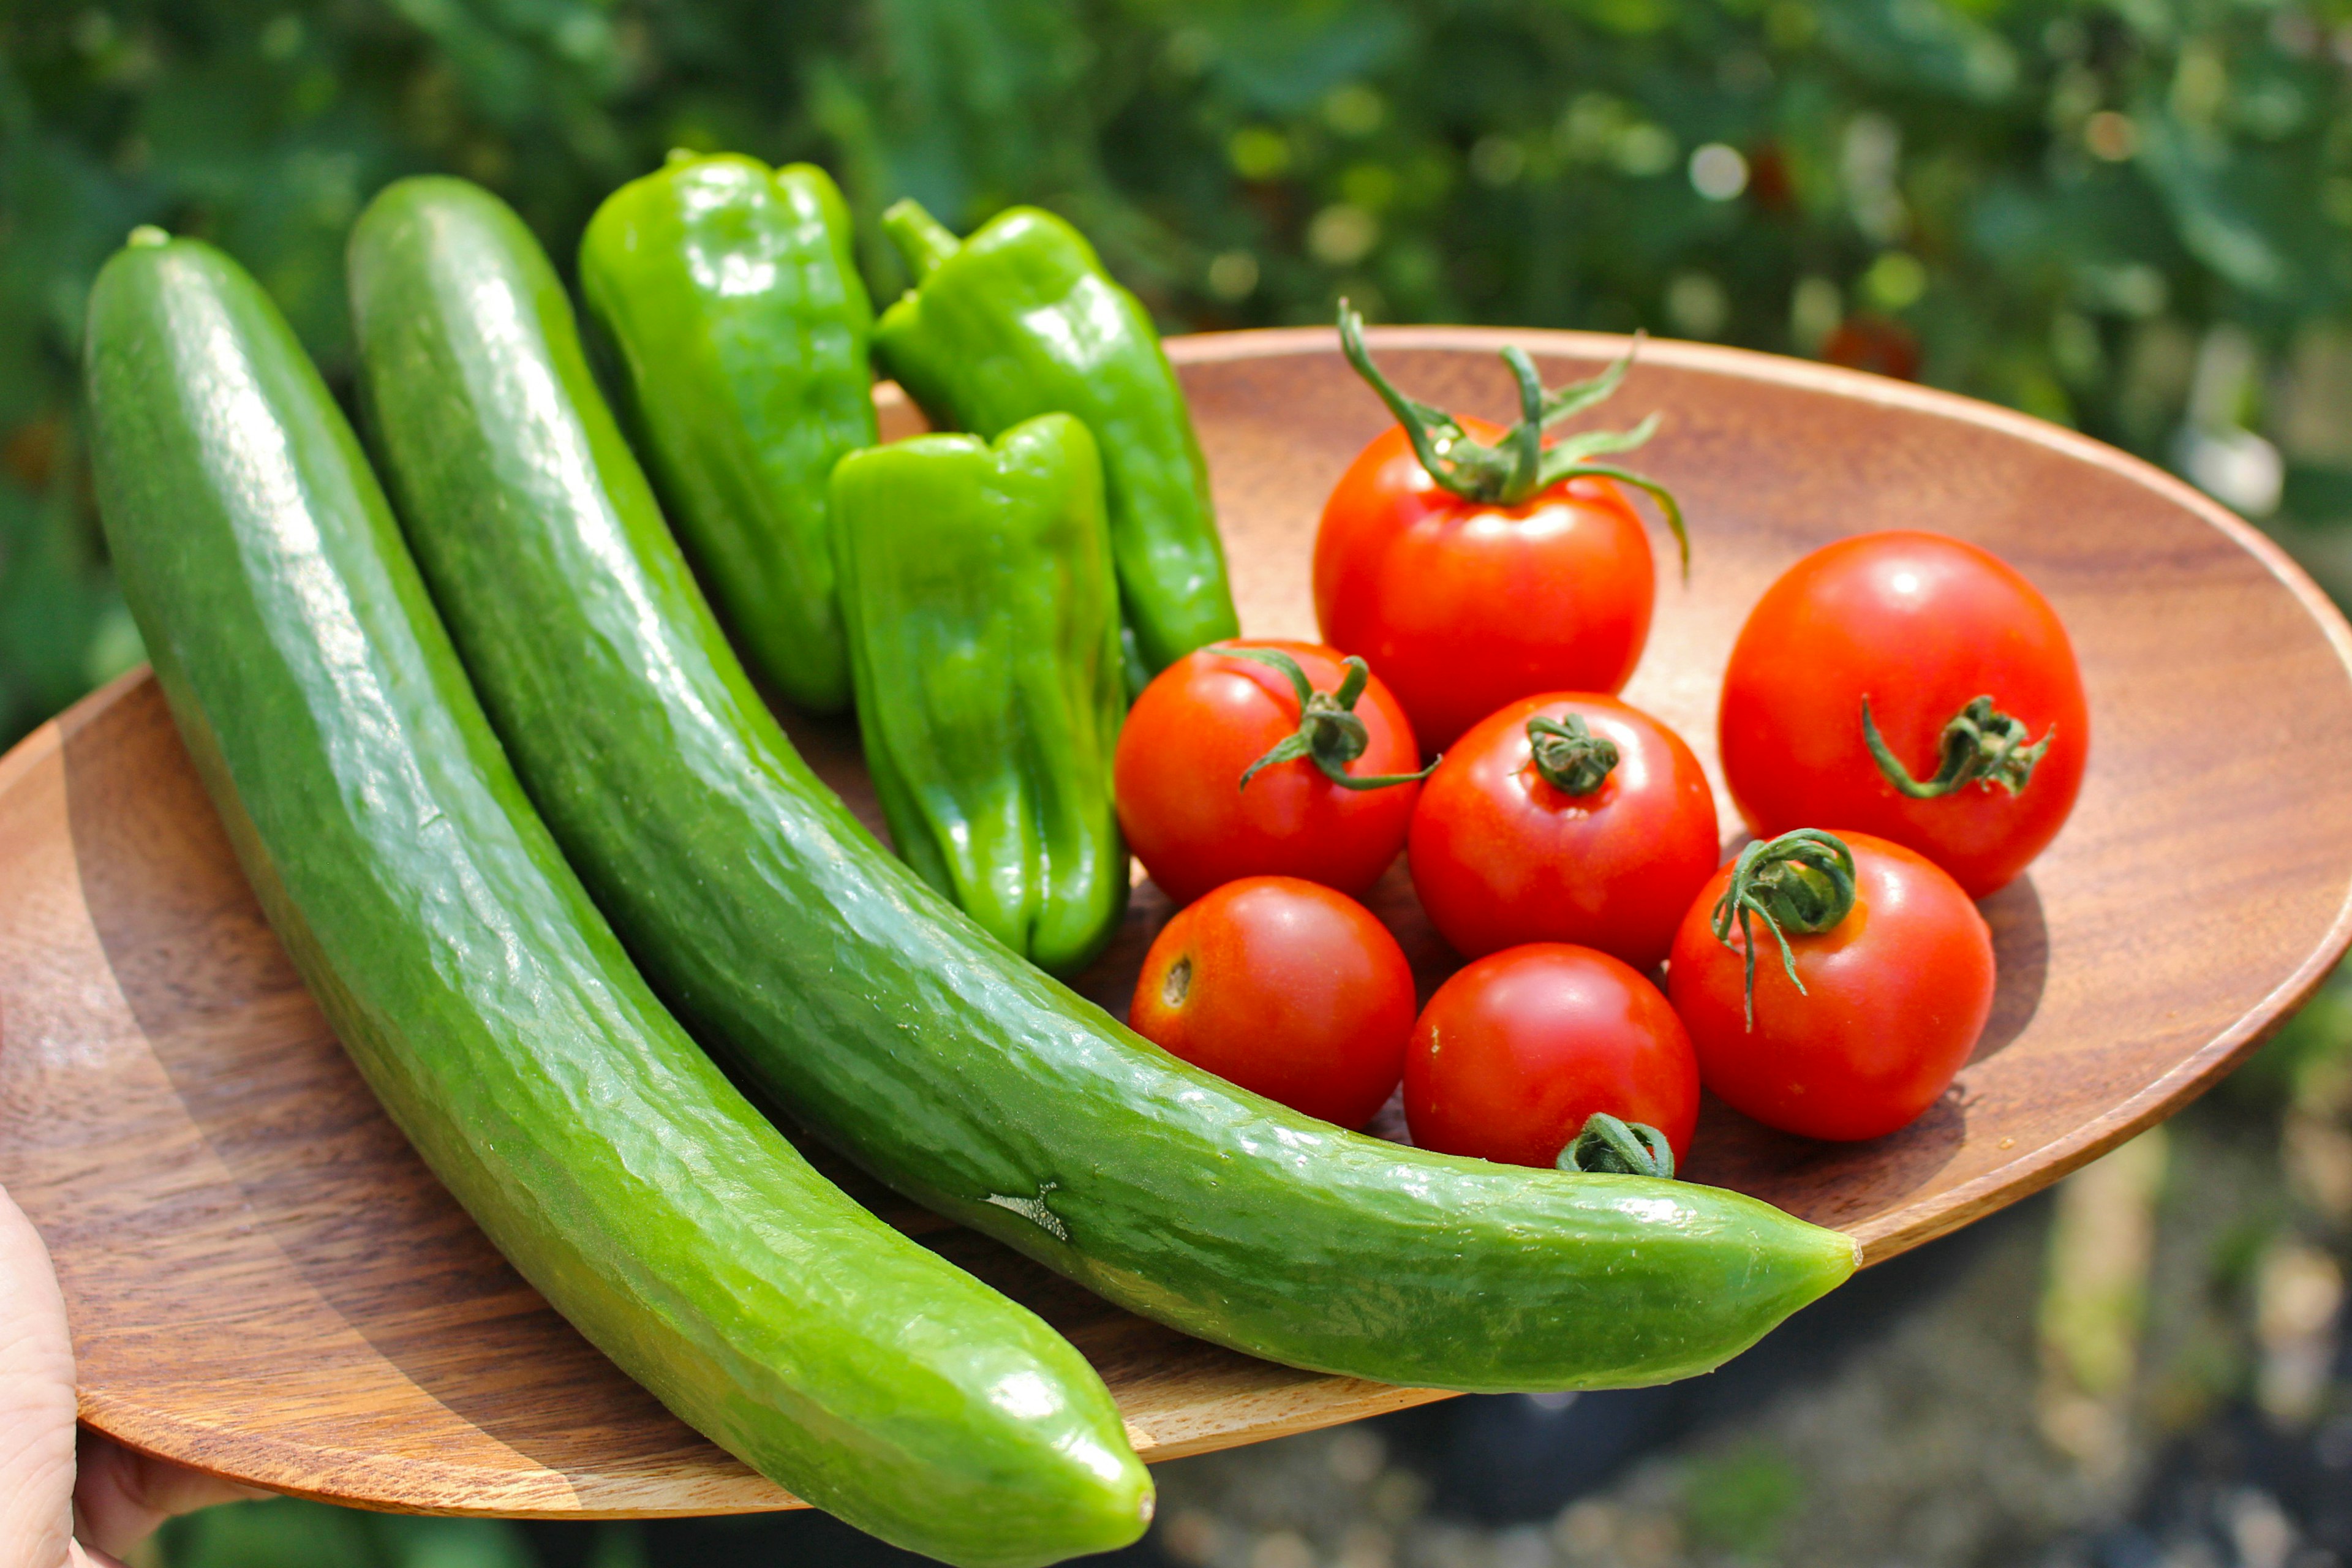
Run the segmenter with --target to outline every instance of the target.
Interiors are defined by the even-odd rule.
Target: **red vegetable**
[[[1404,1103],[1412,1139],[1420,1147],[1523,1165],[1551,1167],[1597,1113],[1656,1130],[1678,1163],[1687,1152],[1696,1117],[1700,1079],[1689,1037],[1664,995],[1632,967],[1601,952],[1568,944],[1537,943],[1509,949],[1472,963],[1441,985],[1415,1025],[1405,1064]]]
[[[1225,884],[1176,914],[1155,940],[1140,972],[1131,1012],[1132,1027],[1171,1053],[1300,1111],[1354,1129],[1370,1119],[1396,1089],[1413,1018],[1414,985],[1409,965],[1393,937],[1363,906],[1325,887],[1292,878],[1256,877]]]
[[[1519,700],[1484,720],[1455,743],[1423,784],[1409,837],[1412,875],[1422,903],[1442,936],[1472,958],[1530,941],[1570,942],[1602,950],[1646,972],[1663,963],[1691,900],[1721,860],[1715,805],[1703,769],[1685,742],[1655,719],[1613,699],[1596,695],[1557,694]]]
[[[1543,427],[1606,396],[1624,374],[1623,363],[1595,379],[1546,394],[1528,356],[1514,347],[1504,353],[1521,384],[1525,419],[1511,431],[1406,400],[1370,364],[1352,313],[1342,304],[1341,331],[1352,361],[1401,421],[1358,456],[1328,498],[1315,542],[1314,585],[1318,623],[1327,643],[1366,658],[1397,693],[1423,746],[1441,751],[1484,716],[1517,698],[1554,690],[1614,692],[1631,677],[1646,640],[1654,596],[1654,567],[1645,529],[1615,481],[1637,483],[1657,496],[1679,540],[1683,525],[1670,498],[1650,481],[1590,459],[1646,440],[1651,421],[1630,432],[1591,431],[1548,442]]]
[[[1994,953],[1986,922],[1954,879],[1913,850],[1869,835],[1801,830],[1748,847],[1704,887],[1677,933],[1668,974],[1673,1003],[1689,1030],[1706,1087],[1734,1108],[1768,1125],[1814,1138],[1860,1141],[1907,1125],[1936,1100],[1967,1060],[1990,1016],[1995,984]]]
[[[1129,712],[1116,752],[1114,777],[1119,819],[1128,843],[1160,888],[1181,904],[1239,877],[1262,875],[1296,876],[1355,894],[1369,889],[1402,852],[1418,791],[1418,752],[1412,726],[1381,681],[1330,649],[1297,642],[1239,641],[1213,645],[1171,665],[1147,687]]]
[[[1825,820],[1909,846],[1944,868],[1975,899],[2013,880],[2060,831],[2079,793],[2090,732],[2082,682],[2066,633],[2048,602],[2015,570],[1978,547],[1937,534],[1892,531],[1844,539],[1805,556],[1766,592],[1740,633],[1725,676],[1718,732],[1727,782],[1749,828],[1762,837]]]

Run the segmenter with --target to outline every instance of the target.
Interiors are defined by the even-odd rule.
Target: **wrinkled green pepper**
[[[1128,630],[1147,676],[1207,643],[1237,636],[1239,629],[1201,450],[1177,380],[1141,304],[1108,277],[1088,243],[1063,219],[1036,208],[1008,208],[961,242],[910,200],[886,212],[881,223],[918,280],[918,287],[885,310],[874,332],[877,356],[935,425],[993,437],[1020,421],[1054,410],[1075,415],[1087,424],[1101,450],[1111,539]]]
[[[1077,418],[1055,412],[1013,426],[992,445],[969,435],[929,435],[848,455],[831,477],[834,536],[866,759],[897,847],[912,868],[1009,946],[1050,973],[1074,973],[1102,950],[1128,901],[1128,858],[1114,810],[1111,765],[1127,700],[1119,649],[1118,605],[1097,442]]]
[[[749,156],[674,154],[668,166],[621,187],[599,207],[582,241],[579,275],[589,310],[613,350],[626,412],[668,513],[746,661],[780,694],[804,710],[831,712],[847,706],[852,689],[828,537],[827,479],[841,456],[877,440],[869,357],[872,307],[853,260],[850,221],[836,186],[822,170],[802,163],[773,170]]]

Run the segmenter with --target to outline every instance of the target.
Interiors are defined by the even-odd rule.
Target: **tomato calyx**
[[[1346,772],[1347,764],[1360,757],[1370,742],[1365,721],[1352,710],[1370,679],[1369,667],[1361,658],[1350,655],[1344,659],[1342,682],[1333,693],[1315,690],[1297,661],[1278,648],[1215,648],[1220,656],[1245,659],[1275,668],[1290,681],[1301,707],[1299,728],[1251,763],[1241,775],[1238,787],[1244,790],[1256,773],[1274,764],[1300,758],[1311,760],[1331,783],[1350,790],[1364,791],[1418,782],[1433,771],[1436,762],[1415,773],[1381,775],[1352,775]]]
[[[1883,775],[1897,792],[1912,799],[1931,799],[1955,793],[1972,783],[2000,786],[2014,798],[2029,784],[2035,766],[2048,751],[2057,731],[2054,722],[2038,741],[2029,742],[2029,729],[2021,721],[1996,710],[1990,693],[1974,698],[1943,727],[1938,742],[1942,760],[1936,773],[1925,781],[1916,780],[1892,752],[1875,722],[1867,695],[1861,701],[1864,740]]]
[[[1856,864],[1850,847],[1832,834],[1818,829],[1799,828],[1767,841],[1752,842],[1741,851],[1725,890],[1711,914],[1715,936],[1724,946],[1732,948],[1731,932],[1737,923],[1744,950],[1745,1023],[1753,1032],[1756,956],[1750,917],[1760,918],[1776,939],[1787,975],[1801,995],[1808,994],[1797,972],[1786,933],[1816,934],[1834,929],[1852,911],[1856,897]]]
[[[1593,734],[1582,715],[1571,712],[1559,721],[1539,715],[1529,720],[1525,729],[1531,746],[1531,763],[1538,773],[1556,789],[1573,797],[1596,792],[1621,761],[1619,750],[1612,740]]]
[[[1343,298],[1339,303],[1338,324],[1347,359],[1397,417],[1424,470],[1443,488],[1475,504],[1515,507],[1570,479],[1592,475],[1628,483],[1648,493],[1659,507],[1678,543],[1683,574],[1689,574],[1689,542],[1679,504],[1663,485],[1643,475],[1590,460],[1598,456],[1631,450],[1645,443],[1658,428],[1654,412],[1628,431],[1587,430],[1546,444],[1543,433],[1553,425],[1604,400],[1617,390],[1639,349],[1641,335],[1623,357],[1594,377],[1547,391],[1529,356],[1514,343],[1501,353],[1519,387],[1522,419],[1492,446],[1473,438],[1452,414],[1403,395],[1373,363],[1362,336],[1360,315]]]
[[[1577,1137],[1562,1149],[1555,1163],[1559,1170],[1574,1173],[1621,1173],[1674,1180],[1676,1162],[1665,1133],[1647,1123],[1628,1123],[1606,1112],[1593,1112]]]

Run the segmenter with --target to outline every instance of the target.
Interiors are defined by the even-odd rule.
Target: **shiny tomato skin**
[[[1300,705],[1283,674],[1265,666],[1220,654],[1221,647],[1276,647],[1295,658],[1317,691],[1336,690],[1344,676],[1340,655],[1314,644],[1246,638],[1200,649],[1167,668],[1144,689],[1129,712],[1116,751],[1114,778],[1118,815],[1129,846],[1164,893],[1182,904],[1242,876],[1296,876],[1355,895],[1370,889],[1402,850],[1419,786],[1413,784],[1355,792],[1332,784],[1305,757],[1273,764],[1239,788],[1240,777],[1252,763],[1298,728]],[[1368,749],[1347,770],[1356,775],[1410,773],[1420,766],[1415,735],[1401,707],[1375,672],[1354,708],[1366,725]]]
[[[1414,1016],[1414,984],[1410,966],[1393,936],[1360,904],[1319,884],[1285,877],[1253,877],[1221,886],[1177,913],[1155,939],[1139,973],[1130,1019],[1133,1028],[1172,1054],[1297,1111],[1360,1129],[1396,1089]]]
[[[1701,1082],[1685,1027],[1656,987],[1622,961],[1587,947],[1535,942],[1475,960],[1440,986],[1416,1022],[1404,1066],[1404,1105],[1416,1146],[1515,1164],[1549,1168],[1595,1111],[1649,1125],[1664,1134],[1679,1163],[1687,1152],[1696,1126]]]
[[[1560,689],[1614,693],[1631,678],[1647,639],[1655,594],[1655,566],[1643,521],[1612,480],[1576,478],[1508,509],[1468,501],[1439,487],[1417,459],[1402,427],[1392,427],[1364,448],[1336,485],[1322,514],[1315,547],[1313,578],[1318,625],[1328,644],[1365,658],[1398,695],[1423,747],[1439,752],[1486,714],[1519,697]],[[1499,427],[1465,418],[1464,427],[1477,438],[1493,440]]]
[[[2021,574],[1984,550],[1942,534],[1901,531],[1858,535],[1822,548],[1792,566],[1760,598],[1737,641],[1726,673],[1719,712],[1719,741],[1727,784],[1749,830],[1765,838],[1796,827],[1832,821],[1909,846],[1944,867],[1973,898],[1983,898],[2014,879],[2062,829],[2082,786],[2090,738],[2085,696],[2071,643],[2054,610]],[[1973,699],[1985,694],[2038,739],[2055,726],[2055,737],[2020,795],[1980,781],[1938,799],[1910,800],[1888,784],[1864,742],[1860,707],[1865,694],[1891,751],[1918,780],[1936,773],[1943,726]]]
[[[1858,896],[1853,913],[1829,932],[1788,937],[1806,994],[1791,986],[1769,931],[1757,921],[1753,1031],[1743,1014],[1743,949],[1717,941],[1711,915],[1731,876],[1727,866],[1699,891],[1677,935],[1669,971],[1669,993],[1690,1034],[1705,1084],[1717,1097],[1759,1122],[1800,1135],[1839,1142],[1876,1138],[1908,1124],[1934,1103],[1966,1063],[1990,1016],[1996,967],[1989,928],[1958,884],[1923,856],[1888,840],[1833,828],[1856,857]]]
[[[1465,956],[1475,957],[1529,942],[1566,942],[1600,949],[1646,973],[1664,960],[1691,899],[1720,862],[1716,805],[1703,768],[1685,742],[1656,719],[1611,697],[1557,692],[1509,703],[1460,737],[1423,786],[1407,844],[1412,878],[1421,902],[1442,936]],[[1572,712],[1619,748],[1620,762],[1598,788],[1584,795],[1569,795],[1546,780],[1532,763],[1528,722],[1538,716],[1560,721]]]

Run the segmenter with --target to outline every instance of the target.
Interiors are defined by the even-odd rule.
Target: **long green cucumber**
[[[247,273],[209,247],[144,231],[101,272],[91,299],[86,369],[102,511],[117,569],[177,721],[269,917],[346,1047],[395,1121],[501,1250],[584,1335],[700,1431],[803,1497],[888,1540],[978,1568],[1040,1563],[1133,1540],[1150,1513],[1150,1486],[1092,1371],[1045,1323],[881,1224],[809,1167],[662,1009],[532,809],[482,713],[352,431],[287,326]]]
[[[1296,1114],[1171,1058],[1009,952],[888,856],[803,765],[727,649],[581,361],[556,282],[519,224],[485,193],[438,179],[395,184],[359,222],[352,284],[364,370],[405,528],[483,700],[541,812],[651,979],[693,1026],[799,1117],[898,1189],[1054,1267],[1121,1305],[1210,1340],[1307,1368],[1459,1390],[1539,1390],[1655,1383],[1714,1367],[1853,1270],[1853,1244],[1745,1196],[1636,1177],[1537,1173],[1398,1147]]]

